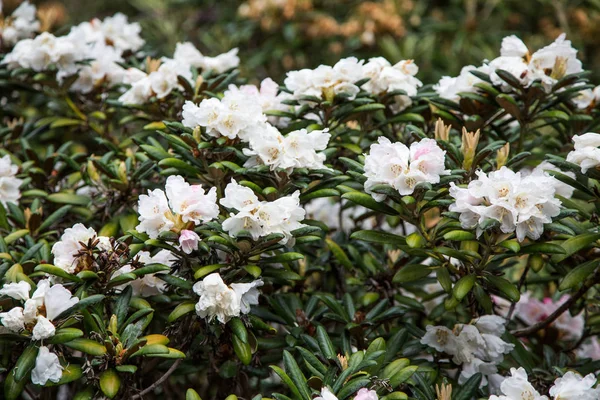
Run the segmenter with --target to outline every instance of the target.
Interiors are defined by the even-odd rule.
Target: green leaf
[[[25,236],[29,234],[29,230],[27,229],[22,229],[14,232],[4,237],[4,242],[8,245],[9,245]]]
[[[270,365],[269,368],[270,368],[280,377],[283,382],[287,385],[295,399],[303,399],[303,397],[297,387],[287,374],[280,368],[279,367],[274,365]]]
[[[471,232],[462,230],[457,230],[453,231],[450,231],[443,235],[444,240],[464,241],[469,240],[473,240],[475,239],[475,235]]]
[[[44,272],[48,274],[53,275],[72,282],[82,282],[83,280],[76,276],[71,274],[60,268],[50,264],[41,264],[35,267],[34,271],[39,271]]]
[[[105,296],[99,294],[95,294],[82,299],[77,303],[68,309],[62,312],[55,320],[61,319],[69,316],[74,313],[82,310],[90,306],[98,303],[104,300]]]
[[[588,277],[592,275],[600,263],[600,260],[593,260],[584,263],[578,266],[573,269],[564,277],[559,286],[559,290],[562,291],[574,288],[585,281]]]
[[[68,193],[55,193],[47,196],[47,200],[54,203],[87,206],[91,201],[90,197]]]
[[[185,400],[202,400],[199,395],[195,390],[190,388],[186,391],[186,395]]]
[[[32,343],[22,352],[17,361],[14,368],[14,377],[15,381],[21,381],[24,377],[28,375],[35,365],[36,358],[38,354],[38,348],[36,344]]]
[[[78,338],[71,341],[64,343],[65,346],[81,351],[81,352],[95,356],[102,356],[106,354],[107,350],[105,346],[93,340],[82,338]]]
[[[363,230],[352,233],[351,239],[360,240],[373,243],[387,244],[399,246],[403,246],[406,245],[406,240],[404,237],[397,235],[381,231],[367,230]]]
[[[552,259],[555,262],[560,262],[564,260],[574,254],[585,248],[594,242],[600,239],[600,233],[586,233],[569,239],[560,244],[565,251],[565,254],[553,256]]]
[[[46,218],[44,220],[40,226],[38,227],[37,231],[43,232],[52,225],[60,220],[71,210],[72,206],[70,205],[64,205],[55,211],[50,215]]]
[[[120,390],[121,383],[121,379],[118,374],[115,370],[111,368],[101,373],[99,379],[99,385],[101,390],[104,395],[110,399],[114,398]]]
[[[74,328],[64,328],[56,330],[54,337],[53,336],[46,340],[50,344],[62,344],[73,340],[81,337],[85,334],[80,329]]]
[[[169,314],[169,315],[167,319],[169,323],[171,323],[185,315],[191,312],[195,311],[195,303],[193,302],[184,302],[180,304]]]
[[[159,161],[158,165],[165,168],[173,168],[184,174],[188,174],[192,176],[197,176],[200,170],[190,165],[184,161],[176,158],[166,158]]]
[[[289,252],[281,254],[275,256],[261,259],[260,263],[268,264],[285,263],[294,261],[304,259],[304,255],[300,253],[292,252]]]
[[[228,323],[228,325],[236,336],[244,343],[248,343],[248,333],[246,327],[240,318],[236,317],[231,319]]]
[[[332,360],[336,359],[336,353],[332,343],[324,327],[319,325],[316,331],[316,337],[319,347],[326,358]]]
[[[452,397],[453,400],[470,400],[475,397],[480,386],[482,378],[482,373],[476,373],[468,379],[465,383],[461,385]]]
[[[392,388],[396,388],[401,384],[405,382],[418,370],[419,366],[407,366],[399,371],[393,376],[390,379],[389,383]]]
[[[485,278],[495,287],[501,292],[508,297],[508,299],[514,302],[518,302],[520,298],[520,293],[516,285],[505,279],[500,277],[490,275]]]
[[[470,292],[474,285],[476,280],[476,275],[467,275],[459,279],[454,286],[453,291],[453,295],[456,299],[461,300]]]
[[[561,246],[556,244],[550,243],[533,243],[535,244],[528,245],[521,248],[520,253],[523,254],[534,254],[538,253],[551,254],[564,254],[566,253],[565,249]]]
[[[72,364],[67,364],[62,371],[62,375],[58,382],[54,383],[52,381],[48,381],[44,386],[49,387],[54,386],[58,386],[62,385],[79,380],[83,375],[83,370],[80,365]]]
[[[341,247],[331,239],[327,238],[326,241],[328,247],[331,252],[340,264],[341,264],[349,270],[354,269],[354,265]]]
[[[285,369],[292,381],[296,386],[301,394],[303,400],[311,400],[310,390],[308,387],[306,379],[300,369],[293,356],[285,349],[283,353],[283,358]]]
[[[427,276],[431,273],[432,269],[426,265],[416,264],[409,264],[402,267],[396,273],[393,278],[392,282],[395,283],[409,282],[421,279]]]
[[[380,203],[375,200],[369,195],[365,193],[359,192],[349,192],[342,195],[342,199],[343,198],[372,210],[381,212],[388,215],[398,215],[398,213],[392,208],[384,203]]]

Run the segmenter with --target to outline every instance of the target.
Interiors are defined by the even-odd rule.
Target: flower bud
[[[182,230],[180,234],[179,241],[181,248],[184,253],[189,254],[193,251],[198,249],[198,245],[200,238],[194,231],[188,230]]]
[[[91,159],[89,159],[87,163],[87,173],[91,180],[95,182],[100,182],[100,177],[96,168],[93,163]]]
[[[507,142],[503,147],[498,150],[496,158],[496,169],[500,169],[501,167],[505,166],[509,155],[510,149],[510,144]]]
[[[435,136],[434,136],[436,140],[442,140],[447,141],[449,138],[449,134],[451,129],[451,125],[445,125],[442,119],[440,118],[439,117],[435,124]]]
[[[476,151],[480,136],[480,129],[475,132],[468,132],[463,126],[462,135],[462,143],[461,150],[463,154],[463,169],[467,170],[471,169]]]

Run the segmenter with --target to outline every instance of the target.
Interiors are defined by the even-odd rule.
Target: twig
[[[556,310],[546,318],[546,319],[524,329],[511,332],[516,337],[520,337],[529,335],[543,329],[552,323],[566,311],[589,290],[589,289],[600,281],[600,270],[599,270],[572,296],[566,301]]]
[[[173,364],[165,373],[163,376],[162,376],[154,383],[147,388],[143,390],[139,393],[130,398],[133,400],[140,399],[145,395],[151,392],[163,383],[175,370],[178,366],[184,359],[177,359]]]

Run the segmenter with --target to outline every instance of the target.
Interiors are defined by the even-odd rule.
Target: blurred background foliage
[[[425,82],[435,82],[444,74],[456,75],[464,65],[479,64],[482,59],[492,59],[498,55],[501,40],[505,35],[518,34],[532,50],[544,46],[564,31],[580,51],[579,57],[584,63],[584,67],[593,71],[596,78],[600,78],[600,0],[379,0],[367,1],[345,0],[250,0],[244,1],[222,0],[35,0],[36,6],[52,10],[58,32],[73,24],[96,17],[101,18],[121,11],[142,24],[149,47],[164,55],[170,55],[178,41],[191,41],[208,55],[221,53],[233,47],[239,47],[243,75],[260,79],[269,76],[281,83],[285,71],[333,63],[342,57],[353,55],[362,59],[382,55],[393,62],[403,59],[414,59],[420,67],[419,78]],[[4,0],[5,11],[12,10],[20,0]]]

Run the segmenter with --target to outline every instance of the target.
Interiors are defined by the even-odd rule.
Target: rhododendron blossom
[[[385,199],[385,195],[372,192],[374,186],[380,184],[388,184],[398,191],[402,195],[411,195],[416,187],[420,182],[439,183],[441,175],[447,175],[451,172],[445,169],[445,152],[436,143],[434,139],[425,139],[411,144],[410,148],[399,142],[393,143],[385,137],[379,137],[378,143],[371,145],[369,154],[365,158],[365,175],[368,179],[365,183],[365,191],[371,194],[375,200],[380,201]]]
[[[450,185],[450,195],[456,200],[449,209],[460,214],[460,221],[463,228],[468,229],[476,228],[478,237],[482,232],[481,225],[491,219],[499,222],[501,231],[505,233],[515,232],[519,241],[523,241],[526,236],[536,241],[543,232],[543,225],[552,222],[552,218],[557,216],[560,211],[561,201],[555,198],[555,186],[536,176],[532,175],[523,177],[521,173],[512,171],[505,166],[500,169],[487,174],[482,171],[476,171],[478,179],[470,182],[467,188],[461,188],[452,183]]]
[[[194,285],[193,290],[200,298],[195,307],[197,314],[203,318],[207,318],[209,322],[215,318],[223,324],[228,322],[232,317],[236,317],[242,314],[247,314],[250,310],[250,306],[258,303],[259,292],[257,288],[263,285],[262,280],[257,280],[250,283],[234,283],[228,286],[224,282],[218,273],[214,273],[209,275]]]
[[[17,204],[21,196],[20,190],[19,188],[23,181],[16,177],[19,167],[13,164],[8,154],[0,158],[0,203],[6,207],[8,203],[12,203]]]
[[[574,150],[568,154],[566,160],[569,162],[577,164],[581,167],[581,172],[585,174],[589,169],[596,168],[600,163],[600,134],[591,132],[575,136],[572,139],[574,143]]]

